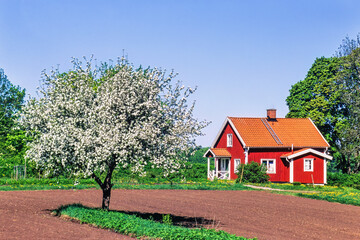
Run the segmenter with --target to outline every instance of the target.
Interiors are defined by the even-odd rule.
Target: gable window
[[[261,162],[264,166],[266,166],[267,171],[265,172],[268,173],[276,173],[276,160],[274,159],[262,159]]]
[[[309,159],[305,158],[304,161],[304,171],[313,171],[313,159]]]
[[[227,134],[227,147],[232,147],[233,143],[233,138],[232,134]]]
[[[234,159],[234,170],[235,174],[236,172],[240,172],[238,170],[238,168],[240,164],[240,159]]]

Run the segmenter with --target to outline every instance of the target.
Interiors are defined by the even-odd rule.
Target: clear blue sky
[[[71,57],[89,56],[93,54],[98,61],[104,61],[122,56],[123,48],[128,55],[130,61],[137,65],[174,69],[186,86],[198,86],[198,90],[194,96],[196,103],[195,117],[212,121],[211,125],[204,130],[206,136],[198,138],[198,144],[209,147],[226,116],[263,117],[267,108],[277,108],[279,117],[284,117],[288,111],[285,101],[291,85],[303,79],[316,57],[329,57],[333,55],[343,39],[347,36],[354,38],[360,30],[360,1],[331,0],[273,1],[269,0],[257,1],[241,1],[159,0],[98,1],[80,0],[22,0],[0,0],[0,68],[3,68],[11,82],[26,89],[28,94],[34,96],[41,76],[41,71],[59,65],[62,71],[69,70]]]

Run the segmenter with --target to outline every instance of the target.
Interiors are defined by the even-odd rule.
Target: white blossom
[[[86,63],[84,67],[80,61],[73,59],[74,69],[61,75],[56,69],[45,75],[41,92],[43,97],[36,99],[31,99],[25,109],[21,119],[22,123],[34,136],[34,140],[31,144],[26,156],[49,171],[59,173],[64,171],[87,176],[93,176],[108,172],[109,168],[130,166],[134,172],[144,173],[143,167],[150,162],[156,167],[163,168],[166,175],[181,167],[179,163],[180,152],[186,151],[195,144],[195,137],[201,135],[201,131],[208,123],[193,118],[194,103],[188,106],[187,98],[196,90],[189,88],[184,88],[179,81],[174,84],[173,80],[177,74],[157,69],[136,69],[122,59],[117,65],[110,67],[103,65],[99,67],[93,67],[91,61]]]

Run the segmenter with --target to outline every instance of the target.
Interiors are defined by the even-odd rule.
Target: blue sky
[[[94,56],[99,61],[105,61],[122,56],[124,48],[130,61],[137,65],[175,69],[185,86],[198,86],[198,90],[193,97],[196,101],[195,118],[212,121],[211,125],[203,130],[206,136],[198,138],[198,144],[209,147],[226,116],[263,117],[267,108],[277,108],[279,117],[284,117],[288,111],[285,100],[292,85],[303,79],[316,58],[322,56],[329,57],[333,55],[346,35],[353,39],[360,30],[360,1],[323,1],[319,0],[285,1],[257,0],[239,1],[161,0],[96,1],[74,0],[31,0],[0,0],[0,68],[3,68],[11,82],[26,89],[28,94],[34,96],[39,82],[42,70],[58,66],[64,71],[69,70],[71,57]]]

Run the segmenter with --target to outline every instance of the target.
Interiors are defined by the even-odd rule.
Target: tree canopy
[[[306,78],[292,86],[290,90],[290,95],[286,100],[289,110],[287,117],[310,117],[331,145],[331,149],[336,161],[336,167],[346,173],[359,172],[360,168],[360,73],[360,35],[355,39],[345,38],[339,48],[335,57],[327,58],[324,57],[316,59],[314,63],[308,72]]]
[[[348,37],[344,39],[338,50],[337,55],[341,60],[339,70],[337,77],[338,84],[342,87],[342,100],[348,110],[350,116],[346,119],[346,123],[341,129],[341,153],[346,157],[345,165],[347,173],[355,172],[356,173],[360,171],[360,33],[355,40]]]
[[[89,61],[84,64],[74,58],[72,71],[64,73],[56,71],[44,75],[44,87],[42,91],[43,97],[39,99],[32,99],[24,110],[22,121],[24,125],[30,132],[34,132],[34,139],[27,153],[27,157],[46,169],[47,173],[65,173],[78,174],[93,177],[103,190],[103,209],[109,209],[111,186],[111,178],[115,167],[131,168],[133,172],[144,173],[144,166],[150,164],[154,167],[163,169],[165,175],[176,171],[180,166],[179,157],[191,147],[195,147],[195,137],[201,134],[201,129],[209,124],[205,121],[199,121],[193,118],[194,103],[188,106],[187,99],[196,90],[182,87],[179,82],[172,83],[176,75],[173,71],[168,74],[163,70],[140,67],[136,69],[125,60],[121,60],[114,66],[103,64],[99,67],[95,66]]]
[[[332,148],[331,149],[337,163],[337,166],[341,168],[343,164],[343,157],[340,151],[341,145],[340,132],[346,121],[348,113],[347,109],[342,100],[342,89],[337,80],[337,76],[340,64],[340,59],[336,57],[327,58],[323,57],[316,59],[312,66],[309,70],[304,80],[297,82],[290,90],[290,94],[286,100],[289,110],[287,117],[294,118],[311,118],[330,144]]]
[[[0,156],[0,172],[1,176],[5,176],[10,177],[12,170],[13,166],[23,164],[24,159],[23,158],[26,142],[26,138],[24,133],[18,126],[16,121],[18,117],[18,114],[21,109],[24,102],[25,90],[13,85],[5,74],[3,69],[0,69]]]

